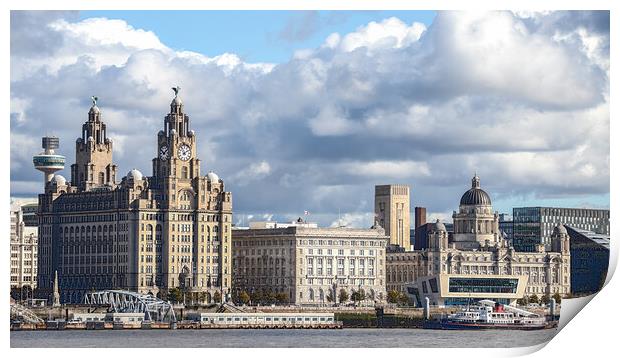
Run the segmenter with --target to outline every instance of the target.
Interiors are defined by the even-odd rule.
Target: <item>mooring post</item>
[[[430,301],[428,297],[425,297],[424,300],[424,316],[425,320],[429,320],[430,318]]]

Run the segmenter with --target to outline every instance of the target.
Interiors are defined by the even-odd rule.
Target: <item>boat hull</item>
[[[475,322],[458,322],[443,320],[427,327],[430,328],[449,330],[519,330],[538,330],[556,327],[553,323],[548,323],[537,325],[504,324]]]

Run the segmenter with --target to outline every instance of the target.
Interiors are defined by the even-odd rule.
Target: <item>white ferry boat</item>
[[[531,330],[548,328],[553,325],[548,323],[544,317],[534,313],[508,305],[502,305],[490,300],[481,300],[477,306],[470,306],[439,321],[439,328],[460,330],[467,329],[506,329]]]

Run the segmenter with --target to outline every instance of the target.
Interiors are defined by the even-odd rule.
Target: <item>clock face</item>
[[[164,145],[165,146],[160,147],[159,154],[159,158],[163,161],[167,160],[169,155],[168,147]]]
[[[178,148],[178,155],[181,160],[186,161],[190,159],[191,155],[191,151],[190,147],[184,144]]]

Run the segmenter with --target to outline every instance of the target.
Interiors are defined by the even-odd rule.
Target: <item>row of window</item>
[[[383,240],[368,240],[370,241],[362,240],[350,240],[352,241],[344,240],[326,240],[316,239],[302,240],[298,240],[298,245],[308,245],[313,247],[326,245],[329,246],[368,246],[372,247],[376,246],[381,247],[383,246],[384,242]]]
[[[20,273],[24,274],[32,274],[36,275],[37,274],[37,270],[36,267],[34,268],[24,268],[23,272]],[[19,274],[20,272],[19,268],[13,267],[11,269],[11,273],[14,274]]]
[[[32,282],[36,283],[36,272],[32,273],[35,275],[31,276],[21,276],[21,280],[19,275],[11,275],[11,282],[16,282],[23,281]]]
[[[323,255],[323,249],[316,249],[309,248],[311,249],[307,249],[307,255],[314,255],[316,252],[316,255]],[[371,249],[367,251],[363,250],[365,249],[359,249],[361,250],[357,251],[359,256],[364,256],[367,252],[368,256],[373,256],[375,255],[375,251]],[[327,255],[332,255],[336,252],[335,248],[334,250],[330,249],[326,249],[326,251],[325,251]],[[345,250],[343,249],[337,249],[337,255],[342,256],[344,255]],[[356,255],[356,251],[355,249],[351,249],[350,248],[349,253],[352,257]],[[303,249],[299,249],[300,254],[303,254]]]

